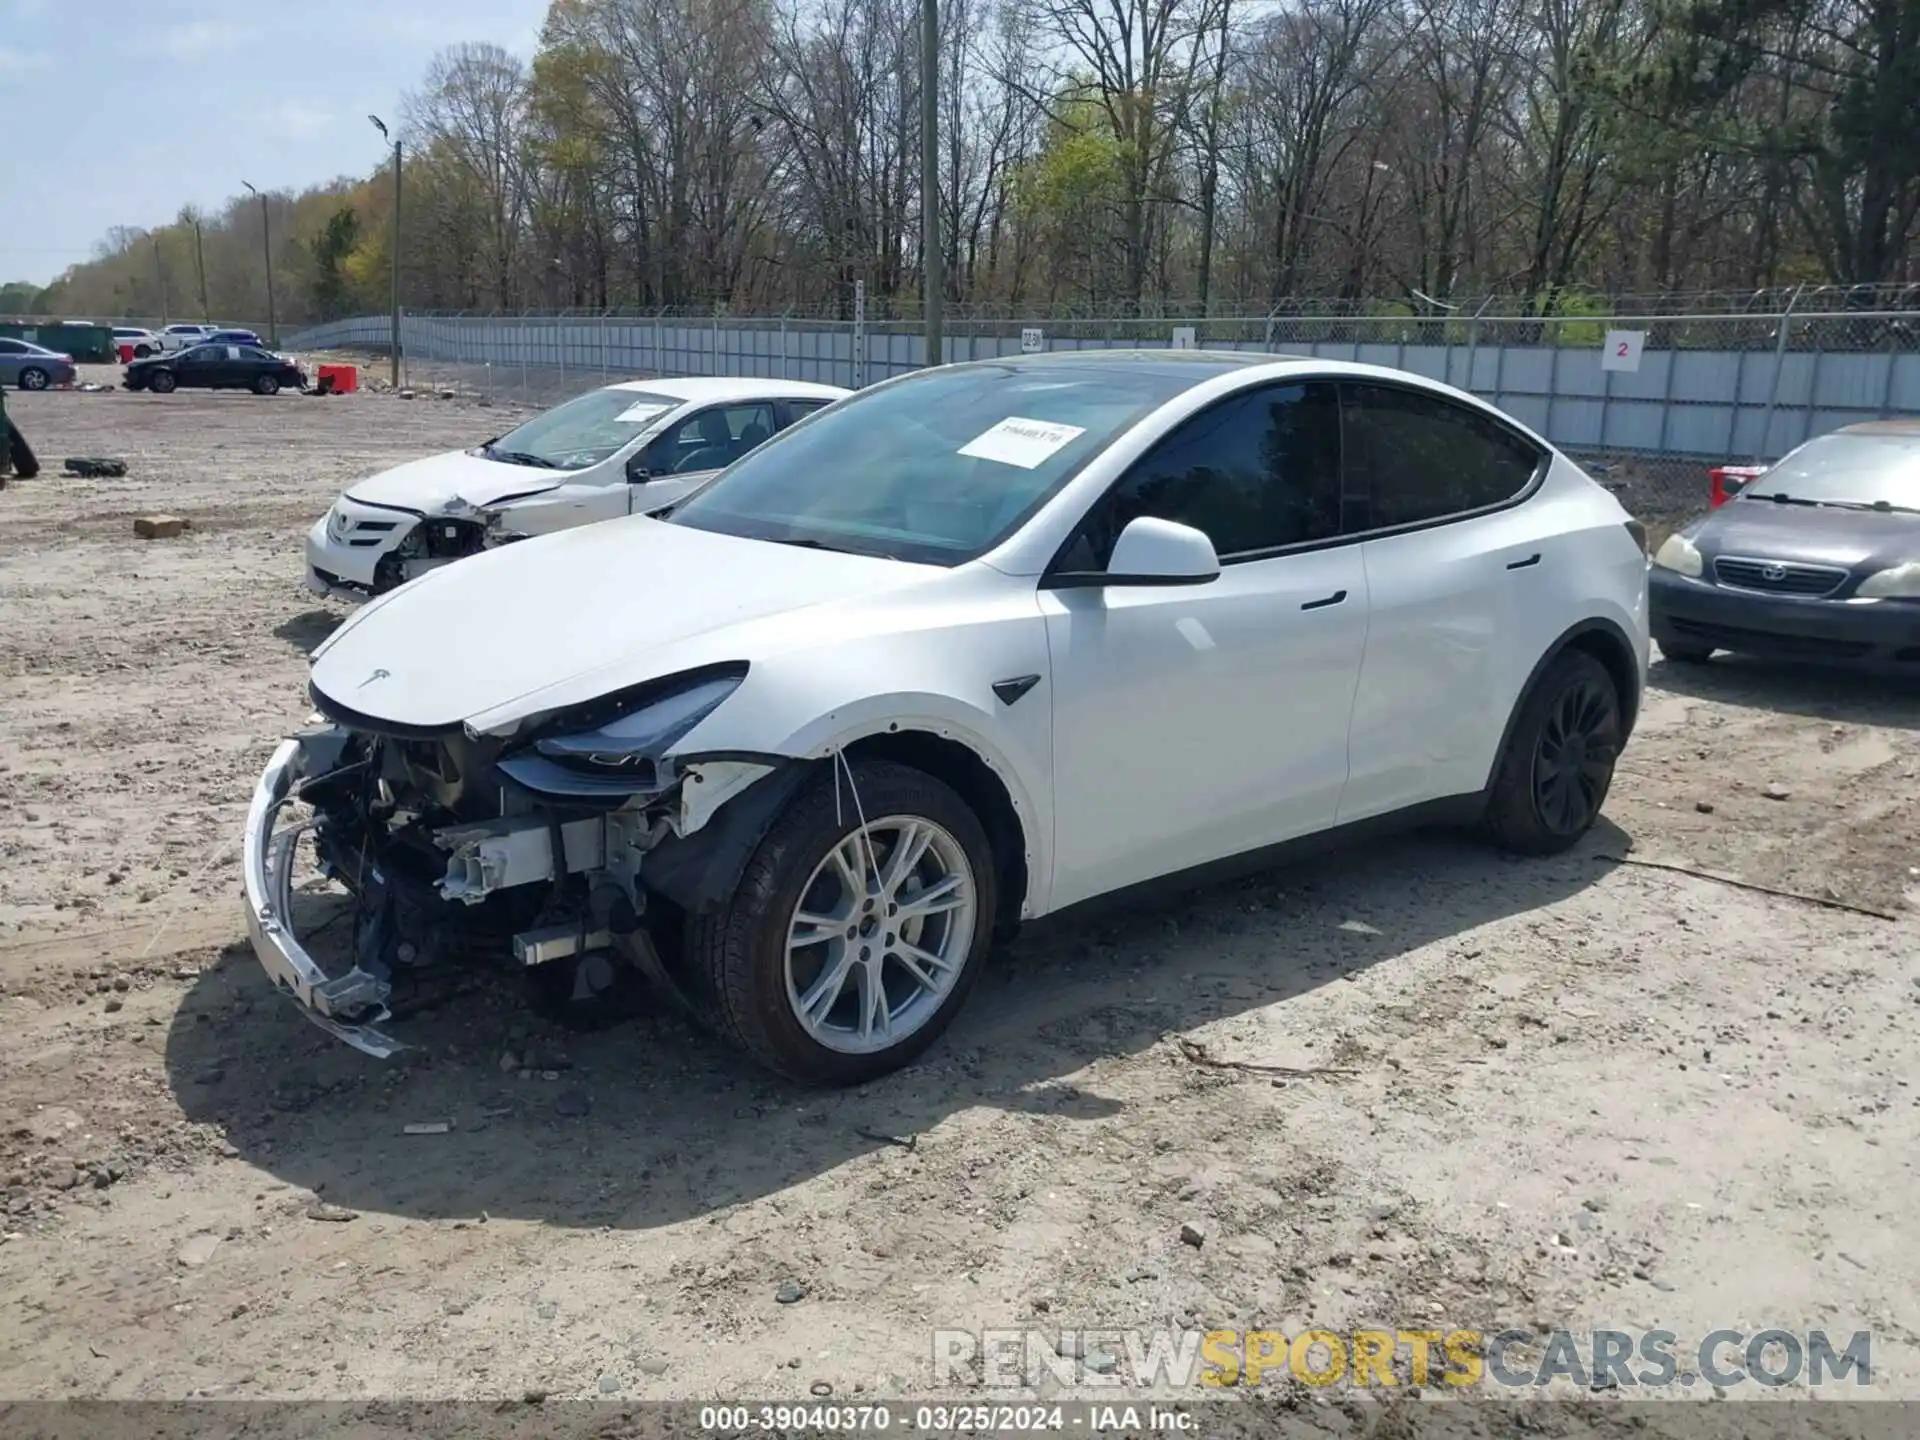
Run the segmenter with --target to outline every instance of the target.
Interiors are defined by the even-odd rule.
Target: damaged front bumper
[[[330,978],[299,942],[294,932],[292,912],[292,870],[302,825],[278,826],[280,811],[296,795],[304,753],[301,739],[291,738],[279,745],[257,784],[248,812],[243,847],[243,879],[249,936],[256,956],[276,987],[292,996],[305,1016],[322,1029],[369,1055],[385,1059],[405,1047],[373,1026],[388,1019],[389,984],[357,967],[339,978]]]

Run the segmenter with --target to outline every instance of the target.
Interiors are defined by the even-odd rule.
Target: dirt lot
[[[300,588],[300,537],[343,484],[382,466],[494,434],[512,408],[433,398],[113,394],[8,397],[49,470],[0,495],[0,1396],[810,1397],[924,1394],[934,1328],[1168,1326],[1664,1327],[1694,1341],[1712,1328],[1873,1330],[1875,1393],[1920,1398],[1912,1219],[1920,1016],[1920,700],[1876,686],[1721,661],[1701,672],[1661,665],[1602,830],[1567,859],[1517,864],[1453,838],[1415,838],[1020,942],[997,960],[951,1035],[917,1068],[855,1093],[803,1094],[767,1079],[669,1015],[584,1040],[531,1025],[510,987],[465,996],[409,1023],[424,1048],[384,1066],[329,1040],[269,992],[242,939],[236,849],[247,793],[273,741],[305,716],[303,655],[339,617]],[[1617,860],[1631,853],[1887,913],[1884,919]],[[125,456],[125,480],[60,478],[63,455]],[[184,539],[137,541],[130,518],[161,510],[193,521]]]

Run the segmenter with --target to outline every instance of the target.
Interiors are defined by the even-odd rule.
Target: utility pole
[[[243,181],[243,187],[259,199],[263,218],[263,250],[266,266],[266,278],[269,318],[269,346],[276,349],[278,345],[276,308],[275,304],[270,229],[270,218],[267,197],[248,182]]]
[[[938,39],[939,17],[938,0],[922,0],[921,49],[921,111],[922,148],[921,169],[925,335],[926,362],[930,367],[943,363],[943,252],[940,235],[938,101],[939,54]]]
[[[202,223],[197,213],[191,218],[195,236],[195,250],[200,304],[202,311],[202,323],[210,323],[210,308],[208,300],[204,259]]]
[[[170,322],[170,306],[164,262],[158,235],[148,232],[154,255],[160,294],[162,325]]]
[[[390,235],[391,268],[390,319],[390,337],[391,385],[396,390],[400,389],[401,350],[400,275],[400,231],[402,192],[403,148],[400,139],[393,139],[394,193]],[[378,116],[368,115],[369,119],[385,138],[391,138],[387,127]]]

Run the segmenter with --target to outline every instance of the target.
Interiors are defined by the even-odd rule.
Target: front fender
[[[682,766],[705,759],[782,757],[797,762],[791,769],[807,770],[870,737],[908,733],[930,734],[966,747],[996,776],[1006,790],[1022,832],[1029,868],[1028,906],[1034,914],[1041,913],[1051,877],[1052,817],[1044,782],[1050,752],[1022,744],[1021,730],[1033,730],[1050,745],[1050,705],[1036,703],[1023,718],[1029,723],[1015,730],[1002,717],[1011,709],[988,697],[1002,715],[957,696],[921,691],[865,695],[811,719],[776,739],[749,741],[738,725],[715,725],[727,705],[691,732],[670,755]],[[761,780],[747,790],[748,797],[768,783]],[[740,800],[722,808],[721,817]]]

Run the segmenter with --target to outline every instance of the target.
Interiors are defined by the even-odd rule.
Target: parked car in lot
[[[1920,676],[1920,420],[1860,423],[1807,442],[1743,485],[1737,495],[1669,538],[1657,549],[1651,572],[1649,624],[1664,656],[1675,661],[1698,664],[1719,649]]]
[[[256,332],[242,329],[217,329],[206,335],[200,344],[237,345],[261,349],[267,348],[264,342]]]
[[[386,592],[427,570],[511,539],[667,507],[775,433],[850,392],[836,387],[785,380],[694,378],[624,382],[577,397],[474,449],[448,453],[399,466],[351,486],[308,534],[308,587],[354,599]]]
[[[0,337],[0,387],[9,385],[24,390],[44,390],[53,385],[72,384],[77,376],[77,371],[71,356],[27,341]]]
[[[396,1043],[378,1027],[394,989],[421,970],[511,953],[562,1007],[591,1010],[646,974],[768,1067],[802,1081],[853,1083],[905,1064],[936,1038],[965,998],[990,943],[1022,921],[1143,882],[1267,862],[1284,848],[1421,820],[1470,822],[1516,853],[1562,852],[1594,824],[1638,708],[1647,658],[1645,535],[1610,495],[1542,439],[1471,396],[1409,373],[1330,361],[1202,352],[1078,352],[938,367],[857,392],[742,458],[662,520],[640,515],[528,540],[434,571],[358,610],[313,653],[314,725],[277,748],[255,790],[244,836],[245,905],[253,946],[272,980],[327,1030],[377,1055]],[[353,893],[351,937],[324,966],[302,940],[309,845],[320,870]]]
[[[159,334],[160,348],[166,352],[177,352],[205,342],[220,328],[211,324],[201,323],[178,323],[166,326]]]
[[[150,330],[134,327],[113,327],[112,332],[115,347],[130,347],[134,359],[144,359],[160,352],[163,348],[160,336]]]
[[[245,389],[269,396],[284,388],[304,389],[308,380],[298,365],[285,358],[251,346],[207,344],[176,354],[135,362],[125,367],[123,383],[127,389],[166,394],[178,388]]]

